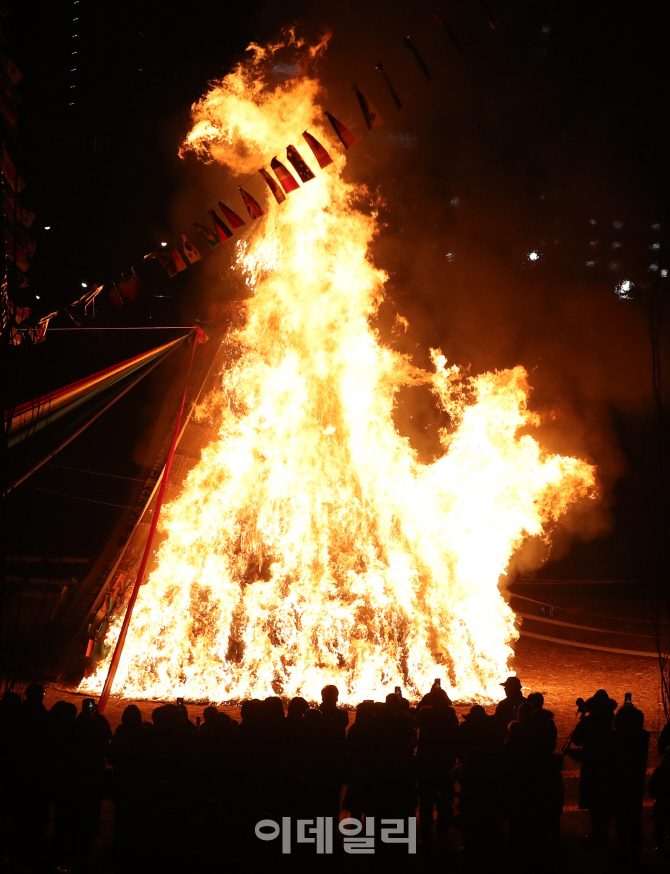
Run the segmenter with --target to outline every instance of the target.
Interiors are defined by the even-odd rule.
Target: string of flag
[[[17,306],[9,297],[6,281],[0,291],[0,312],[2,316],[2,331],[11,345],[44,341],[50,321],[61,313],[67,314],[77,327],[83,326],[91,310],[95,318],[95,301],[103,291],[108,291],[107,299],[115,306],[122,306],[140,293],[141,284],[135,268],[131,268],[120,280],[98,284],[70,303],[38,319],[32,316],[29,306]],[[239,186],[218,202],[218,210],[209,208],[210,226],[194,220],[193,227],[208,252],[234,237],[235,232],[264,215],[264,211],[252,193]],[[286,146],[286,159],[291,168],[274,156],[267,167],[258,168],[258,172],[277,204],[282,204],[288,195],[316,177],[314,173],[294,144]],[[181,234],[181,248],[172,245],[144,256],[144,260],[157,260],[171,279],[203,259],[202,253],[185,232]],[[18,176],[6,148],[1,156],[6,205],[10,204],[27,229],[36,217],[18,203],[17,196],[25,184]],[[353,91],[367,129],[371,131],[383,124],[383,120],[371,99],[355,84]],[[334,161],[325,146],[306,129],[300,135],[322,171]],[[340,144],[347,150],[358,141],[358,137],[327,109],[324,114]],[[34,244],[20,240],[13,242],[14,264],[25,272],[34,253]],[[432,73],[414,40],[408,35],[403,42],[427,81],[432,81]],[[439,11],[435,9],[433,19],[445,32],[455,49],[463,56],[463,49],[454,31]],[[401,110],[403,103],[381,61],[375,67],[379,72],[396,108]],[[496,27],[495,22],[484,0],[479,1],[492,29]],[[230,206],[238,195],[244,208]],[[0,52],[0,60],[10,76],[3,56]],[[240,216],[246,212],[248,220]]]

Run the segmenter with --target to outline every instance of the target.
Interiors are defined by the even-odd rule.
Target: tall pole
[[[151,553],[153,541],[168,480],[171,466],[179,435],[180,427],[197,341],[197,334],[193,335],[193,347],[184,390],[173,437],[166,463],[142,560],[127,607],[120,633],[118,638],[98,705],[99,712],[103,713],[109,698],[127,634],[133,611]]]

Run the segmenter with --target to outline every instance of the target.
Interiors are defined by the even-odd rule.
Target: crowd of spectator
[[[510,677],[502,684],[505,696],[491,714],[476,704],[460,720],[445,690],[437,682],[414,708],[397,690],[383,702],[363,701],[350,725],[349,712],[338,707],[338,688],[325,686],[319,707],[294,697],[286,709],[278,696],[243,702],[239,721],[209,705],[193,723],[183,702],[155,707],[147,724],[136,705],[128,705],[114,734],[92,699],[84,699],[79,714],[73,703],[60,699],[47,711],[41,685],[29,684],[22,698],[11,690],[0,700],[0,811],[2,863],[7,871],[78,871],[100,829],[102,798],[114,801],[114,843],[109,863],[121,870],[193,870],[219,863],[237,847],[264,852],[255,829],[260,820],[282,822],[331,817],[335,834],[333,853],[338,854],[337,824],[342,817],[364,824],[418,817],[419,853],[445,845],[460,831],[460,857],[465,866],[487,864],[501,871],[500,859],[511,860],[511,870],[537,870],[538,864],[560,866],[564,754],[581,763],[579,807],[590,812],[590,842],[605,842],[613,825],[621,861],[635,862],[642,850],[642,811],[649,742],[642,712],[629,702],[620,707],[602,688],[580,706],[580,719],[562,750],[557,750],[557,727],[539,691],[525,697],[517,677]],[[670,723],[658,737],[661,763],[650,778],[657,853],[666,852],[670,820]]]

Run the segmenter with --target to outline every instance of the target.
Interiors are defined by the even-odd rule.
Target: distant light
[[[70,102],[69,104],[70,106],[74,106],[75,104],[74,102]]]
[[[450,201],[450,204],[456,206],[458,206],[460,203],[460,199],[457,197],[452,197]]]
[[[74,51],[70,54],[75,55],[77,54],[77,51]]]
[[[654,223],[656,224],[652,224],[651,228],[654,230],[660,230],[660,226],[661,227],[659,223]]]
[[[634,287],[632,282],[630,280],[626,279],[617,284],[615,288],[616,292],[620,299],[631,299],[632,297],[631,293]]]
[[[450,262],[454,260],[454,256],[453,253],[449,252],[445,254],[447,259]]]
[[[549,34],[551,31],[551,27],[546,25],[542,27],[541,30],[543,34]]]
[[[590,243],[589,243],[592,248],[595,248],[599,242],[599,240],[591,240]]]
[[[540,257],[538,252],[534,250],[528,254],[528,259],[532,261],[537,261]]]
[[[545,194],[540,194],[539,198],[540,200],[544,200],[545,198]]]
[[[620,242],[612,242],[611,247],[613,249],[618,249],[622,247],[622,243]]]
[[[88,286],[88,284],[84,282],[82,282],[81,285],[82,288],[87,288]]]
[[[50,230],[51,228],[51,226],[44,226],[44,230]]]
[[[586,266],[591,267],[595,266],[596,262],[592,260],[590,260],[586,262]]]
[[[616,262],[610,262],[609,266],[609,270],[616,271],[620,269],[620,264]]]
[[[71,85],[70,87],[71,89],[76,87],[75,85]]]
[[[660,242],[653,242],[650,247],[652,250],[656,250],[660,249]]]
[[[71,72],[75,72],[77,68],[71,68]]]
[[[161,242],[161,246],[163,247],[167,247],[168,245],[168,243],[166,242]]]
[[[656,263],[652,263],[654,264],[649,265],[649,270],[653,272],[654,272],[658,271],[659,267],[660,266]]]
[[[40,300],[40,296],[39,295],[35,295],[36,300]]]
[[[619,221],[614,221],[612,224],[614,228],[619,229],[623,227],[623,222]]]
[[[667,269],[663,269],[660,271],[660,275],[665,278],[666,277],[668,276],[668,271]]]
[[[597,224],[597,220],[593,219],[590,219],[589,222],[591,225],[595,225]]]

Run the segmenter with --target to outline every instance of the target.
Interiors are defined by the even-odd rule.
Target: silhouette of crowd
[[[147,724],[136,705],[128,705],[114,734],[92,699],[83,699],[80,713],[72,703],[60,699],[47,711],[42,686],[31,683],[23,696],[7,691],[0,703],[0,735],[2,858],[6,870],[77,870],[99,832],[102,798],[114,801],[114,841],[110,863],[122,870],[192,870],[222,859],[222,848],[272,852],[255,831],[257,823],[332,817],[334,854],[342,853],[339,819],[371,827],[384,819],[413,820],[418,813],[419,855],[445,849],[460,832],[460,857],[465,871],[484,865],[507,870],[500,860],[512,860],[511,871],[560,866],[564,755],[581,763],[579,806],[591,815],[590,842],[604,841],[613,825],[621,861],[636,861],[642,849],[642,813],[649,742],[642,712],[628,701],[621,708],[602,688],[585,702],[578,698],[579,719],[563,750],[557,750],[557,726],[539,691],[524,697],[519,679],[511,676],[502,684],[505,694],[492,715],[476,704],[460,720],[447,694],[438,681],[414,708],[398,689],[383,702],[363,701],[350,726],[349,713],[338,707],[338,688],[326,685],[318,708],[298,696],[285,709],[280,697],[244,701],[238,721],[209,705],[193,723],[182,701],[155,707]],[[670,726],[658,736],[661,763],[649,780],[657,851],[662,854],[668,845],[670,822]],[[375,852],[391,851],[375,843]]]

